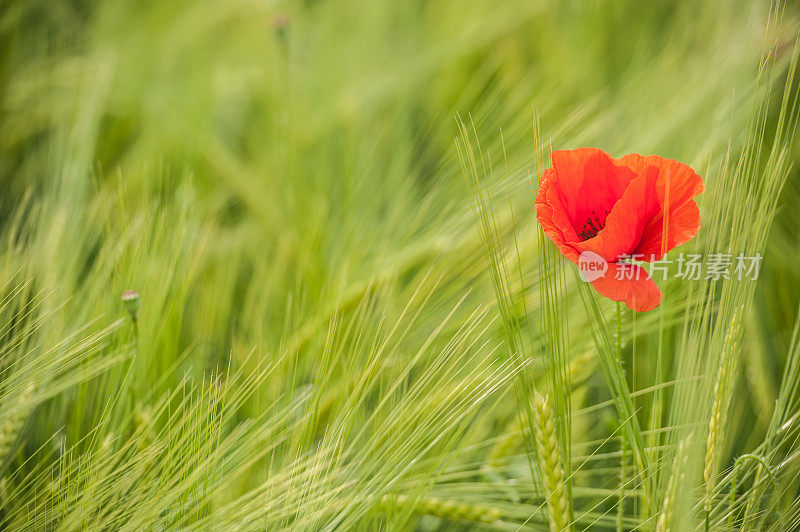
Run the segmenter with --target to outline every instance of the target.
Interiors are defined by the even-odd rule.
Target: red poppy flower
[[[607,270],[588,279],[600,294],[615,301],[624,301],[629,308],[638,311],[652,310],[660,304],[663,295],[647,272],[639,266],[623,260],[630,257],[650,262],[659,260],[666,252],[688,241],[695,236],[701,224],[700,214],[694,198],[704,190],[703,180],[686,164],[652,155],[646,156],[631,154],[616,160],[596,147],[555,151],[551,154],[552,166],[542,175],[535,203],[537,218],[545,233],[569,260],[578,264],[587,256],[607,264]]]

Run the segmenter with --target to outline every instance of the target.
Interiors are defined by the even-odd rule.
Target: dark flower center
[[[578,235],[581,239],[583,241],[593,238],[604,228],[606,219],[609,213],[607,211],[602,218],[593,210],[591,214],[587,219]]]

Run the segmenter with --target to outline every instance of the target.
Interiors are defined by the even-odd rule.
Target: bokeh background
[[[510,374],[488,386],[485,395],[462,371],[488,371],[499,364],[503,335],[475,206],[476,192],[459,158],[463,125],[485,154],[481,185],[494,200],[501,239],[516,235],[516,256],[531,287],[539,261],[532,186],[537,177],[537,127],[545,150],[597,145],[612,154],[655,153],[692,164],[710,187],[699,203],[705,218],[730,192],[714,185],[742,152],[762,145],[755,159],[768,159],[785,89],[798,83],[789,74],[800,17],[796,6],[757,1],[527,0],[523,1],[191,0],[156,1],[2,0],[0,8],[0,273],[4,330],[0,382],[8,406],[31,385],[23,422],[1,470],[7,481],[4,524],[11,529],[115,527],[296,527],[471,528],[484,521],[433,507],[386,514],[385,503],[352,494],[410,492],[503,512],[500,522],[512,528],[546,526],[521,440],[502,436],[520,431]],[[800,293],[800,179],[792,168],[780,193],[753,304],[749,307],[721,469],[759,444],[767,433],[787,363]],[[591,408],[572,428],[578,455],[616,451],[576,475],[575,505],[586,511],[579,525],[633,528],[645,520],[633,500],[615,507],[620,450],[604,448],[617,421],[571,271],[564,284],[566,360],[573,373],[573,408]],[[663,348],[671,375],[689,318],[686,290],[675,283],[662,287],[668,300],[653,316],[624,316],[629,336],[623,366],[644,420],[650,413],[649,390],[658,380],[654,351]],[[206,392],[206,383],[241,371],[256,390],[236,401]],[[209,478],[192,456],[231,457],[238,438],[242,455]],[[72,487],[60,496],[42,496],[55,463]],[[142,294],[135,328],[118,298],[128,288]],[[426,437],[397,432],[414,445],[381,448],[396,421]],[[289,435],[274,440],[262,433],[236,433],[242,423],[282,428]],[[204,443],[202,426],[232,438],[230,448],[207,449]],[[485,473],[486,454],[509,457],[501,478]],[[159,458],[151,463],[129,442],[159,442]],[[537,289],[520,290],[532,316],[544,307]],[[94,454],[108,442],[117,459],[106,471]],[[193,480],[160,490],[147,482],[149,476]],[[452,417],[410,412],[426,400]],[[800,157],[800,145],[789,137],[786,166]],[[256,501],[295,490],[274,508]],[[765,133],[751,134],[754,108]],[[418,472],[412,459],[436,457]],[[357,439],[343,427],[368,427]],[[719,235],[731,229],[720,224],[707,230]],[[459,403],[448,394],[476,393]],[[169,406],[184,413],[176,424]]]

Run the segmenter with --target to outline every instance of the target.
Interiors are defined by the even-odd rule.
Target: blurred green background
[[[457,231],[469,231],[469,197],[453,142],[458,133],[455,116],[473,121],[487,150],[498,148],[502,128],[511,174],[532,173],[532,117],[538,111],[546,141],[555,148],[596,145],[616,155],[633,151],[675,157],[699,168],[742,138],[760,54],[767,43],[768,2],[628,2],[616,0],[581,2],[216,2],[4,2],[2,22],[2,209],[5,227],[11,226],[22,205],[43,207],[39,230],[55,217],[64,231],[43,253],[76,262],[56,277],[65,297],[86,290],[80,309],[115,308],[118,289],[135,286],[152,296],[170,290],[164,272],[181,279],[193,304],[173,299],[189,338],[206,337],[223,354],[233,341],[229,312],[236,319],[248,295],[262,299],[255,323],[285,315],[286,295],[297,287],[306,301],[296,312],[316,308],[341,288],[399,268],[413,256],[438,259],[458,243]],[[775,311],[768,321],[788,330],[797,295],[792,269],[797,247],[797,213],[782,211],[770,272],[784,289],[770,292]],[[122,247],[105,283],[78,287],[97,260],[97,249],[112,241]],[[787,56],[792,49],[793,10],[776,45]],[[135,222],[143,226],[126,247],[120,239]],[[161,247],[141,242],[161,227]],[[176,239],[179,221],[195,226]],[[786,195],[797,193],[795,180],[791,180]]]
[[[213,374],[253,370],[266,360],[278,368],[233,417],[246,420],[314,385],[314,421],[254,472],[244,466],[220,492],[219,505],[235,501],[277,471],[289,471],[306,445],[347,416],[343,401],[376,371],[375,398],[364,392],[360,423],[384,399],[401,405],[404,390],[438,363],[435,351],[425,355],[423,367],[404,373],[419,349],[443,349],[478,312],[497,312],[472,203],[475,199],[459,162],[457,117],[464,121],[487,153],[486,188],[499,206],[498,222],[506,238],[514,229],[526,278],[537,265],[531,179],[536,179],[533,117],[537,117],[546,149],[598,146],[617,157],[630,152],[659,154],[692,164],[710,187],[699,203],[704,216],[727,191],[715,188],[721,162],[746,148],[749,112],[763,101],[767,135],[758,137],[767,158],[786,82],[800,15],[795,7],[756,1],[527,0],[523,1],[189,0],[156,1],[0,0],[0,272],[7,322],[2,344],[8,360],[48,360],[66,338],[89,358],[72,367],[52,394],[42,392],[5,471],[38,476],[39,451],[60,433],[78,457],[116,389],[126,390],[112,422],[98,436],[126,434],[161,396],[180,388],[187,374],[199,382]],[[725,464],[763,439],[778,393],[800,294],[800,181],[794,168],[782,193],[747,326]],[[640,352],[626,351],[625,367],[633,389],[653,385],[653,332],[678,325],[685,309],[681,288],[669,285],[663,315],[626,319]],[[588,355],[593,345],[577,292],[570,292],[569,357],[576,371],[575,405],[599,405],[608,398],[597,362]],[[447,452],[493,443],[515,415],[514,396],[506,385],[470,431],[445,446]],[[74,510],[73,501],[25,510],[12,504],[8,523],[56,526]],[[388,337],[393,324],[409,329],[379,372],[361,350]],[[30,364],[9,362],[2,378],[9,402],[25,379],[56,380],[60,370],[36,378]],[[615,417],[606,404],[587,425],[578,439],[600,445]],[[447,498],[514,500],[485,478]],[[142,293],[136,332],[131,328],[118,297],[127,288]],[[215,517],[215,503],[204,501],[202,511],[165,519],[163,526],[190,526],[199,515]],[[539,507],[522,495],[505,520],[518,526]],[[332,516],[308,510],[293,526],[322,529]],[[500,341],[500,324],[493,321],[475,335],[479,343]],[[250,526],[232,512],[205,526]],[[108,328],[98,346],[81,345],[80,337]],[[113,528],[130,519],[130,512],[99,523]],[[617,474],[597,471],[599,491]],[[771,66],[759,78],[760,58],[769,51]],[[154,506],[141,523],[165,515]],[[94,519],[92,504],[83,500],[84,517]],[[34,481],[15,493],[32,497]],[[456,526],[441,520],[412,526]],[[289,525],[284,516],[263,526]],[[800,147],[795,141],[789,155],[797,161]],[[406,515],[394,528],[412,527]],[[679,331],[666,344],[677,350]],[[374,431],[387,430],[387,413]],[[532,292],[532,314],[542,304]]]

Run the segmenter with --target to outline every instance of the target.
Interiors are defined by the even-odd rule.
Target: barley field
[[[791,531],[800,529],[800,145],[798,136],[800,6],[765,0],[407,0],[144,0],[1,0],[0,5],[0,462],[0,531],[493,530]],[[686,163],[703,181],[696,203],[702,223],[660,262],[644,263],[664,299],[644,312],[608,298],[554,240],[539,212],[551,160],[580,147],[599,147],[613,157],[653,154]],[[585,201],[596,189],[564,189],[570,201]]]

